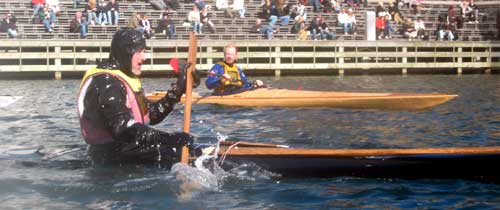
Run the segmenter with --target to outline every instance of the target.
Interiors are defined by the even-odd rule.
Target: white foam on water
[[[170,173],[175,177],[177,188],[176,193],[180,201],[189,200],[199,193],[203,192],[218,191],[219,188],[218,179],[215,175],[207,171],[192,167],[186,164],[181,163],[177,163],[172,166]]]
[[[197,195],[203,192],[218,192],[222,190],[222,186],[225,181],[253,181],[265,179],[270,179],[276,177],[280,177],[280,175],[267,171],[252,163],[239,165],[226,172],[219,165],[217,161],[221,142],[225,141],[228,137],[217,132],[217,144],[209,149],[194,161],[194,167],[187,165],[188,164],[177,163],[173,165],[170,172],[171,174],[177,182],[178,187],[177,191],[178,199],[182,201],[185,200],[190,200]]]
[[[31,146],[10,145],[3,145],[1,146],[0,147],[0,154],[1,156],[18,155],[31,155],[36,153],[40,149],[39,147]]]
[[[14,103],[18,100],[22,98],[24,96],[0,96],[0,108],[6,107]]]
[[[189,200],[195,195],[201,192],[212,191],[221,191],[221,184],[227,175],[222,168],[217,165],[216,161],[219,148],[220,142],[225,140],[228,137],[217,133],[218,142],[215,151],[212,155],[208,154],[204,154],[197,158],[194,163],[195,168],[186,164],[178,163],[174,164],[171,169],[171,173],[179,183],[178,196],[179,200]]]

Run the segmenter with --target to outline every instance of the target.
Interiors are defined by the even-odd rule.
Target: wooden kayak
[[[348,92],[307,91],[282,89],[267,89],[263,88],[231,95],[219,96],[193,94],[193,104],[214,104],[232,106],[272,107],[326,107],[335,108],[358,109],[400,110],[418,110],[433,107],[444,103],[458,96],[456,95],[434,93],[370,93]],[[147,95],[147,98],[154,101],[164,96],[166,92],[155,92]]]
[[[253,163],[264,169],[278,174],[284,177],[332,177],[347,176],[381,178],[401,178],[406,179],[429,178],[449,178],[469,179],[496,182],[500,181],[500,173],[494,168],[500,159],[500,147],[439,148],[393,149],[310,149],[288,148],[278,145],[262,145],[251,143],[236,144],[232,142],[222,145],[218,154],[221,166],[227,170],[244,163]]]

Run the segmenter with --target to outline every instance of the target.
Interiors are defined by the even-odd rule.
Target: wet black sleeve
[[[119,141],[136,143],[138,145],[145,148],[155,146],[159,144],[176,145],[183,142],[181,141],[184,140],[175,134],[171,134],[157,130],[153,128],[135,121],[128,108],[126,105],[126,90],[120,81],[110,76],[100,76],[96,78],[95,87],[98,93],[97,96],[99,111],[102,114],[105,126],[110,129],[114,139]],[[166,109],[164,118],[171,108],[166,107]],[[159,102],[157,107],[162,107],[161,102]]]
[[[176,98],[172,97],[171,93],[167,93],[169,94],[155,102],[153,102],[147,101],[147,105],[150,118],[150,123],[151,125],[155,125],[159,123],[174,109],[175,105],[178,101]]]

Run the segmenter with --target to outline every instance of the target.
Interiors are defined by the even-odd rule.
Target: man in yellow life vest
[[[112,39],[109,59],[103,61],[98,66],[87,71],[82,80],[78,100],[78,109],[81,129],[83,138],[89,146],[88,152],[94,163],[160,163],[164,166],[170,165],[178,161],[181,146],[191,146],[193,142],[193,137],[186,133],[167,133],[148,126],[160,123],[173,109],[175,104],[179,102],[186,89],[186,67],[181,69],[177,76],[177,81],[165,97],[156,102],[152,102],[146,99],[139,77],[141,73],[141,68],[146,59],[146,43],[141,33],[132,29],[124,29],[116,32]]]
[[[224,61],[219,62],[215,64],[207,74],[206,85],[208,89],[214,89],[213,95],[225,95],[237,93],[266,86],[261,80],[257,80],[252,83],[248,81],[245,75],[240,67],[236,65],[237,57],[237,47],[233,44],[229,44],[224,47]]]

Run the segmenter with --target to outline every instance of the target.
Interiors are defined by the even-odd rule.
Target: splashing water
[[[280,175],[267,171],[252,163],[246,164],[236,164],[235,167],[225,172],[216,160],[220,159],[218,156],[220,149],[220,144],[225,141],[228,137],[217,132],[217,144],[208,148],[203,154],[194,161],[194,168],[186,164],[178,163],[174,164],[171,169],[171,173],[178,182],[178,188],[177,193],[179,200],[188,200],[199,193],[208,191],[217,192],[222,191],[222,186],[225,181],[231,182],[250,181],[255,181],[258,179],[270,179],[274,177],[280,177]]]
[[[215,161],[217,158],[217,154],[219,153],[220,147],[220,143],[224,141],[229,137],[224,135],[223,135],[218,132],[217,133],[217,142],[216,147],[213,153],[213,155],[208,154],[204,154],[197,158],[194,163],[196,168],[203,171],[210,173],[210,171],[206,168],[204,167],[203,163],[209,160],[211,160]]]
[[[171,173],[179,183],[178,186],[178,198],[181,200],[188,200],[198,193],[206,191],[220,191],[221,186],[223,181],[228,174],[221,168],[220,168],[216,162],[217,156],[219,149],[220,142],[224,141],[228,137],[217,133],[218,142],[215,151],[212,155],[208,154],[204,154],[197,158],[194,163],[195,167],[192,167],[186,164],[178,163],[174,164],[171,169]]]

